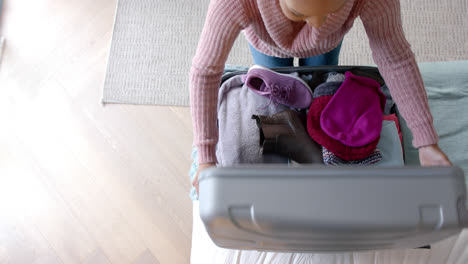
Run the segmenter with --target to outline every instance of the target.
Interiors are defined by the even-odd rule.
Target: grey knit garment
[[[315,98],[322,96],[335,94],[344,81],[345,79],[345,75],[340,73],[335,72],[331,72],[326,74],[325,73],[324,78],[325,82],[320,84],[315,88],[313,96]]]
[[[243,77],[246,75],[237,75],[224,82],[220,88],[218,96],[218,125],[219,137],[216,155],[220,166],[231,166],[236,164],[249,163],[287,163],[288,159],[278,155],[263,155],[260,144],[260,132],[255,120],[252,119],[252,115],[265,115],[269,116],[287,109],[289,107],[272,102],[267,98],[253,92],[244,84]]]
[[[325,79],[326,82],[344,82],[345,78],[345,75],[340,73],[334,72],[330,72],[325,75],[326,78]]]
[[[342,84],[342,82],[326,82],[317,86],[314,91],[313,96],[315,98],[316,98],[327,95],[331,95],[335,94]]]

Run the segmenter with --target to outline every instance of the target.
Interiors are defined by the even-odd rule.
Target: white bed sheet
[[[431,245],[431,249],[409,249],[387,250],[360,252],[316,254],[310,253],[290,253],[262,252],[251,250],[236,250],[220,248],[216,246],[208,235],[199,214],[199,205],[198,201],[193,201],[193,224],[192,237],[191,264],[283,264],[298,264],[302,263],[313,264],[378,264],[382,263],[389,264],[440,264],[444,263],[457,264],[468,264],[468,229],[466,229],[460,234]]]

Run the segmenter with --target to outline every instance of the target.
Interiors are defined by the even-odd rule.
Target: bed
[[[431,245],[431,249],[403,249],[357,252],[329,253],[325,254],[260,252],[251,250],[234,250],[217,247],[210,239],[200,218],[198,208],[198,201],[193,201],[193,225],[191,263],[325,263],[468,263],[468,230],[464,230],[459,234]],[[440,137],[439,144],[454,164],[461,167],[464,171],[468,171],[468,139],[468,115],[464,114],[468,112],[468,61],[421,63],[420,68],[425,84],[436,129]],[[413,165],[419,164],[418,153],[411,145],[412,135],[403,120],[401,127],[404,136],[405,158],[406,164]]]

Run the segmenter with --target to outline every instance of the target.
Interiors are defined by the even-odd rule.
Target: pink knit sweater
[[[326,22],[316,30],[304,22],[292,22],[283,15],[278,0],[212,0],[209,6],[207,16],[190,72],[190,98],[194,137],[194,144],[198,149],[198,163],[216,162],[215,149],[219,138],[216,125],[218,90],[225,63],[234,41],[242,30],[248,40],[256,49],[265,54],[277,57],[309,57],[325,53],[335,48],[352,26],[355,19],[359,16],[366,30],[374,59],[389,88],[394,99],[414,136],[413,146],[418,147],[438,143],[438,137],[433,125],[433,119],[429,109],[427,97],[421,76],[413,53],[404,35],[401,21],[399,0],[348,0],[340,10],[328,15]]]

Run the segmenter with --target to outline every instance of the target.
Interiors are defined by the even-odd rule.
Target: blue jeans
[[[334,65],[338,65],[339,60],[339,56],[342,43],[341,41],[340,44],[334,49],[324,54],[311,57],[303,58],[299,58],[299,66],[311,66]],[[262,53],[249,44],[249,47],[251,51],[255,64],[264,66],[269,68],[282,67],[292,67],[294,58],[282,58],[270,56]]]

